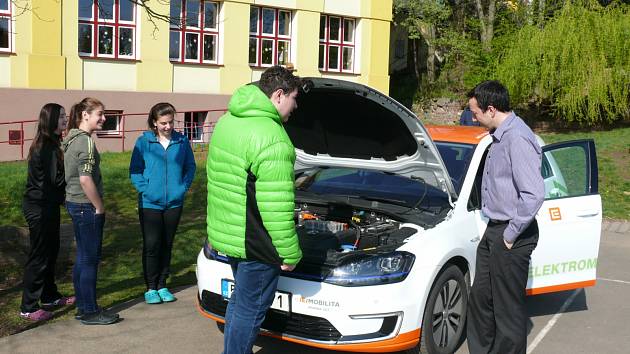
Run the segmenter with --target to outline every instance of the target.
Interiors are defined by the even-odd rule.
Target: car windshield
[[[450,176],[457,193],[459,194],[468,168],[476,145],[436,141],[435,143]]]
[[[338,167],[319,167],[296,171],[296,189],[321,195],[336,196],[344,196],[375,201],[412,208],[412,207],[437,212],[449,206],[448,197],[446,193],[423,182],[421,178],[410,177],[374,170]]]

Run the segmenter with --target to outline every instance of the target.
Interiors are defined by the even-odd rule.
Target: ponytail
[[[73,129],[79,128],[82,118],[82,113],[86,112],[90,113],[97,108],[104,107],[103,103],[96,98],[86,97],[81,101],[73,105],[70,111],[69,119],[67,127],[66,133]]]

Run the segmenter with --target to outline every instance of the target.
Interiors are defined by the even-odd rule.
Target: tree
[[[450,7],[445,3],[441,1],[423,0],[394,0],[394,13],[397,24],[402,26],[407,30],[409,37],[413,42],[413,46],[414,66],[416,75],[420,80],[421,76],[418,68],[417,47],[418,39],[423,39],[427,46],[427,81],[431,84],[435,82],[437,78],[437,65],[436,60],[439,56],[438,41],[441,29],[445,27],[445,21],[450,17]]]
[[[494,24],[496,12],[496,0],[486,0],[487,3],[485,9],[482,0],[475,0],[475,2],[478,18],[480,22],[480,31],[481,43],[484,50],[488,52],[491,50],[491,43],[494,36]]]
[[[557,119],[584,125],[595,125],[601,123],[611,123],[616,120],[630,117],[630,23],[630,6],[609,6],[605,8],[594,2],[587,1],[576,4],[567,2],[554,18],[547,21],[543,29],[533,25],[525,26],[510,39],[510,44],[499,58],[495,77],[505,83],[516,103],[537,103],[541,105],[550,105]]]

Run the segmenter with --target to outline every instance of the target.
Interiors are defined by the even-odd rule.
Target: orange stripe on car
[[[477,144],[489,133],[485,128],[473,126],[441,126],[427,125],[426,128],[432,140],[437,141],[472,144]]]
[[[419,341],[421,331],[419,327],[418,329],[412,331],[400,334],[396,337],[384,340],[366,343],[340,344],[325,344],[312,342],[305,340],[288,337],[278,334],[264,331],[259,334],[279,339],[322,349],[355,352],[384,353],[405,350],[415,347]],[[208,313],[201,307],[197,298],[197,309],[202,315],[220,323],[225,323],[225,320],[221,318]]]
[[[526,290],[527,295],[535,295],[556,292],[588,287],[595,286],[596,280],[591,280],[579,282],[558,285],[543,287],[527,289]]]

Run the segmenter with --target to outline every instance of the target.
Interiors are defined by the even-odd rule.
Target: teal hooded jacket
[[[131,158],[129,172],[131,181],[139,194],[139,204],[142,208],[164,210],[183,206],[184,198],[194,179],[196,168],[194,157],[188,138],[184,135],[176,131],[172,132],[170,143],[166,149],[162,146],[154,132],[148,131],[138,137]]]
[[[220,118],[214,129],[209,145],[207,164],[207,227],[208,239],[213,249],[235,258],[259,261],[271,264],[297,264],[302,256],[295,228],[294,215],[294,172],[295,150],[282,124],[282,120],[270,99],[256,86],[251,84],[239,88],[230,100],[227,113]]]

